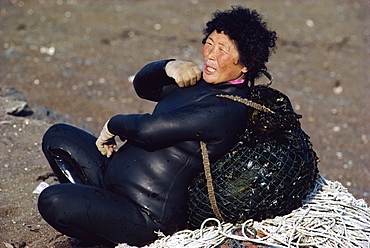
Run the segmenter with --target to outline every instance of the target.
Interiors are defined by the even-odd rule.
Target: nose
[[[204,46],[203,49],[203,57],[206,59],[211,60],[215,60],[215,50],[213,46],[212,47],[208,46]]]
[[[211,60],[215,60],[215,49],[212,47],[209,51],[208,55],[207,56],[208,59]]]

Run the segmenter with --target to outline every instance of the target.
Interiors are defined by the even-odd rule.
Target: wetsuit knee
[[[85,185],[73,184],[61,184],[48,187],[40,194],[38,205],[39,211],[44,219],[57,230],[69,236],[90,242],[101,242],[105,240],[116,243],[126,243],[137,246],[143,246],[157,239],[155,231],[163,229],[161,224],[157,223],[141,210],[139,206],[124,196],[115,194],[107,190]]]
[[[108,161],[107,158],[100,154],[95,145],[96,137],[78,128],[65,124],[57,124],[50,127],[44,135],[42,145],[42,149],[51,167],[61,183],[76,183],[101,187],[103,178],[103,171]]]
[[[91,232],[84,228],[79,227],[76,223],[83,222],[81,218],[81,203],[84,203],[77,197],[71,196],[71,192],[75,189],[73,188],[74,184],[64,184],[62,185],[54,185],[47,188],[42,191],[39,197],[38,204],[38,208],[41,215],[53,228],[67,235],[96,245],[103,244],[109,247],[115,247],[112,242]]]
[[[45,220],[47,222],[52,226],[56,228],[62,224],[64,222],[59,214],[64,212],[59,210],[64,207],[63,206],[64,197],[60,197],[63,195],[59,192],[58,194],[57,187],[55,186],[50,186],[42,191],[39,197],[38,202],[38,208],[41,215]]]

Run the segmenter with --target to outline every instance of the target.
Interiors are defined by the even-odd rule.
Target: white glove
[[[102,155],[106,156],[109,158],[111,155],[114,149],[117,147],[115,139],[114,140],[115,137],[116,136],[109,132],[108,127],[108,125],[109,119],[105,124],[95,144]]]
[[[200,80],[202,71],[197,66],[190,62],[177,60],[175,60],[167,63],[165,69],[166,73],[169,77],[174,78],[179,87],[185,87],[196,84],[196,82]]]

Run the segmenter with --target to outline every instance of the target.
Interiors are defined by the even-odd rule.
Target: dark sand
[[[148,62],[169,58],[188,60],[201,65],[202,31],[205,23],[216,9],[224,10],[232,4],[240,3],[264,13],[271,28],[276,30],[279,37],[278,48],[267,66],[275,79],[273,86],[289,96],[296,111],[304,116],[301,122],[304,130],[308,133],[321,160],[319,168],[325,178],[342,182],[356,198],[363,198],[370,203],[369,133],[369,61],[368,57],[369,35],[368,1],[230,1],[77,1],[0,1],[0,84],[13,86],[24,94],[31,107],[38,103],[55,111],[59,118],[80,127],[85,127],[97,135],[105,122],[112,116],[119,113],[144,113],[152,111],[153,104],[138,98],[135,94],[129,78]],[[40,144],[43,133],[54,122],[13,116],[0,112],[0,247],[66,247],[66,238],[47,225],[38,214],[36,206],[38,195],[31,193],[40,182],[35,179],[51,171],[41,151]],[[45,181],[50,184],[56,184],[52,177]]]

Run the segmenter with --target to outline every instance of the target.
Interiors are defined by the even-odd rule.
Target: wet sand
[[[58,119],[86,129],[97,135],[106,121],[117,113],[150,113],[154,104],[136,97],[131,81],[132,76],[148,62],[170,58],[192,61],[201,66],[202,30],[214,11],[218,9],[223,10],[230,7],[230,1],[63,1],[0,1],[0,84],[13,86],[24,94],[31,108],[36,104],[45,106],[57,113]],[[304,116],[301,120],[303,128],[309,135],[320,160],[319,170],[326,179],[341,181],[356,198],[363,198],[370,204],[369,125],[370,115],[368,110],[370,89],[368,72],[369,8],[364,1],[233,1],[265,14],[270,27],[277,31],[279,38],[276,53],[272,55],[268,68],[274,79],[273,86],[289,96],[296,111]],[[43,132],[54,122],[49,120],[38,121],[27,118],[7,116],[3,114],[0,118],[0,199],[0,247],[6,247],[3,242],[18,247],[47,247],[64,245],[66,239],[47,225],[38,214],[36,209],[37,195],[32,193],[38,184],[37,177],[51,171],[42,155],[40,144]],[[57,183],[50,177],[47,182],[51,184]]]

